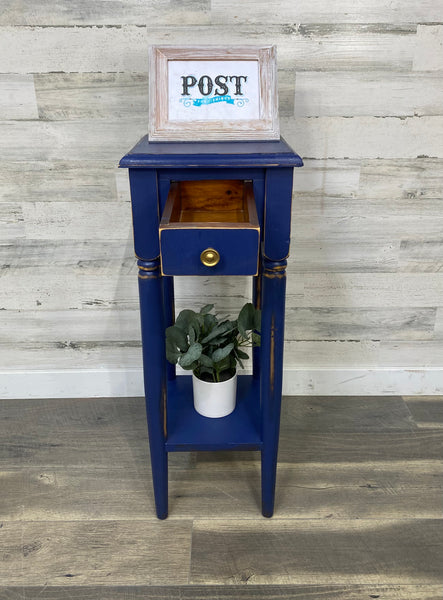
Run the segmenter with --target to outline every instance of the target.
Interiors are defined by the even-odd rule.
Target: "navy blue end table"
[[[286,273],[286,260],[289,254],[293,168],[302,166],[302,160],[283,140],[260,142],[150,142],[146,135],[120,162],[120,167],[129,168],[135,251],[138,261],[145,393],[155,501],[158,518],[163,519],[168,516],[168,453],[183,451],[254,450],[261,452],[262,478],[262,515],[272,517],[274,506],[282,385]],[[193,408],[191,376],[176,376],[174,366],[167,363],[165,355],[165,329],[174,322],[173,275],[252,275],[252,302],[262,310],[261,347],[253,349],[253,374],[238,377],[237,408],[227,417],[211,419],[199,415]],[[211,215],[199,213],[206,210],[205,193],[212,194],[216,207]]]

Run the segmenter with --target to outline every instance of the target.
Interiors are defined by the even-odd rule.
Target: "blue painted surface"
[[[168,382],[168,433],[166,443],[166,451],[223,450],[261,450],[260,423],[260,403],[259,382],[250,376],[239,376],[237,384],[237,403],[234,412],[223,418],[210,418],[199,415],[195,410],[193,405],[192,384],[192,376],[178,376],[174,381]]]
[[[283,139],[275,141],[233,142],[152,142],[146,136],[120,160],[120,167],[143,168],[158,168],[173,167],[193,169],[194,168],[209,167],[275,166],[298,167],[303,166],[303,161],[288,145]]]
[[[256,275],[258,266],[259,231],[254,229],[205,229],[166,229],[161,231],[161,244],[162,270],[165,275],[197,275],[202,276],[225,275]],[[218,251],[220,255],[220,260],[218,264],[212,267],[204,266],[200,259],[201,253],[208,248],[212,248]]]
[[[145,260],[139,262],[139,282],[145,387],[152,469],[157,516],[165,519],[168,509],[167,453],[175,451],[232,449],[261,450],[262,466],[262,514],[268,518],[273,515],[279,435],[283,358],[286,267],[285,257],[289,254],[293,167],[303,166],[302,160],[283,140],[268,142],[149,142],[146,135],[120,162],[120,166],[129,167],[134,225],[134,242],[137,255]],[[239,402],[234,413],[221,419],[209,419],[197,414],[193,408],[191,378],[184,376],[174,378],[174,367],[166,366],[164,333],[166,325],[173,321],[173,275],[188,273],[214,276],[228,273],[255,274],[258,256],[259,273],[253,284],[253,301],[262,311],[262,346],[253,350],[253,377],[239,377]],[[170,242],[162,239],[163,258],[172,260],[165,270],[172,277],[161,277],[159,272],[160,250],[158,226],[171,181],[190,179],[233,179],[252,180],[261,232],[259,248],[257,234],[253,243],[244,236],[245,229],[235,241],[228,229],[202,230],[202,248],[195,246],[195,229],[189,241],[174,234]],[[216,237],[227,263],[211,269],[200,264],[200,252],[208,247],[216,247]]]
[[[264,231],[264,255],[270,260],[278,261],[286,258],[289,254],[291,225],[291,204],[292,194],[293,172],[293,168],[278,168],[276,169],[268,169],[266,175],[266,205]]]
[[[264,259],[262,283],[262,318],[261,351],[262,368],[260,374],[261,414],[261,434],[263,442],[262,457],[262,514],[267,517],[272,517],[274,510],[274,504],[278,448],[281,406],[284,335],[285,301],[286,275],[286,261],[272,262]]]
[[[166,518],[168,511],[168,475],[167,454],[165,450],[166,370],[165,345],[165,324],[163,316],[163,302],[162,281],[159,260],[144,261],[138,260],[139,272],[138,278],[139,284],[144,374],[144,382],[148,427],[155,500],[157,515],[160,519]]]
[[[159,220],[158,194],[157,185],[157,172],[151,169],[137,170],[130,169],[129,174],[131,194],[131,201],[133,217],[134,241],[135,253],[139,259],[149,260],[158,257],[160,253],[158,232]]]

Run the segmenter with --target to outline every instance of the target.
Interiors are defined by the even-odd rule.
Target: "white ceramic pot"
[[[237,379],[237,373],[228,380],[221,382],[207,382],[197,378],[193,373],[192,377],[194,404],[195,410],[200,414],[206,417],[213,418],[217,418],[227,416],[235,409],[236,401]]]

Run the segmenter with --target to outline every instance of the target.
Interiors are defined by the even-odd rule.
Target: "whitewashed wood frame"
[[[152,46],[150,50],[149,71],[150,75],[149,90],[149,138],[154,141],[199,141],[234,140],[270,140],[279,138],[278,101],[276,63],[276,46],[240,46],[227,48],[204,46],[187,47],[169,46]],[[257,87],[258,103],[258,118],[227,120],[202,119],[189,121],[173,120],[169,119],[169,101],[170,93],[168,79],[170,61],[258,61],[258,83]]]

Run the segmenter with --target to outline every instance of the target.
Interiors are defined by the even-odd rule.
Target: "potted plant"
[[[174,324],[166,329],[166,357],[169,362],[180,365],[184,369],[192,371],[194,406],[198,413],[208,417],[221,417],[229,414],[235,409],[237,375],[236,371],[237,363],[243,368],[242,360],[250,358],[242,348],[260,345],[261,312],[250,303],[246,303],[235,320],[213,314],[214,304],[206,305],[197,313],[189,309],[181,310]]]

